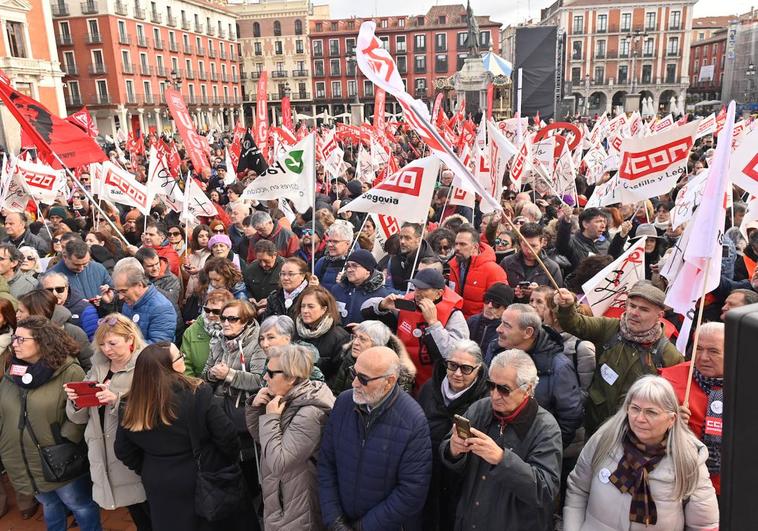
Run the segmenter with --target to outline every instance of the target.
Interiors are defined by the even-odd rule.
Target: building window
[[[628,66],[626,65],[620,65],[618,71],[618,81],[617,79],[618,84],[624,84],[628,83]]]
[[[331,59],[330,62],[330,75],[334,76],[338,76],[341,75],[340,63],[340,59]]]
[[[340,52],[339,40],[337,39],[330,39],[329,42],[329,52],[330,56],[334,57],[335,56],[339,56]]]
[[[487,48],[489,48],[490,44],[490,32],[488,31],[481,31],[479,35],[479,43],[480,47]]]
[[[388,51],[390,50],[389,41],[389,37],[387,36],[380,36],[379,38],[381,46],[383,49]],[[346,52],[350,53],[351,51],[348,47]]]
[[[304,53],[304,47],[303,42],[301,39],[297,39],[299,40],[296,40],[296,52],[297,54],[301,54]]]
[[[282,32],[281,31],[281,24],[278,20],[274,20],[273,26],[274,36],[281,36]]]
[[[584,19],[583,15],[575,15],[573,19],[573,33],[579,34],[584,33]]]
[[[643,55],[647,57],[651,57],[653,56],[654,46],[654,38],[650,38],[645,40],[643,50]]]
[[[666,64],[666,74],[665,83],[670,84],[676,83],[676,64]]]
[[[415,36],[415,42],[414,49],[417,51],[425,51],[426,47],[426,35],[422,34],[418,34],[416,35]]]
[[[572,60],[580,60],[583,58],[582,49],[583,44],[582,41],[573,41],[572,44]]]
[[[313,46],[313,53],[314,57],[322,57],[323,55],[323,42],[320,40],[316,40],[312,42]]]
[[[652,80],[652,65],[643,65],[642,67],[642,71],[641,82],[644,84],[650,84]]]
[[[258,22],[254,22],[253,25],[253,37],[260,37],[261,35],[260,25]]]
[[[679,37],[670,37],[668,41],[667,51],[667,55],[674,56],[678,55],[679,49]]]
[[[620,30],[623,32],[627,32],[631,30],[631,26],[632,14],[630,13],[622,13],[620,21]]]
[[[415,73],[426,73],[426,56],[422,55],[416,55],[415,60],[414,69]]]
[[[294,24],[295,34],[296,35],[302,35],[303,33],[303,25],[302,20],[298,19],[296,19]]]
[[[465,59],[467,58],[467,54],[465,53],[461,53],[457,55],[456,71],[460,71],[462,69],[465,63]]]
[[[261,43],[257,42],[255,43],[254,44],[254,53],[257,57],[258,56],[262,55],[262,50]]]
[[[444,33],[439,33],[435,35],[435,50],[438,52],[447,51],[447,35]]]
[[[604,76],[605,72],[603,66],[596,66],[594,70],[594,83],[600,85],[604,84]]]
[[[440,73],[447,72],[448,68],[448,59],[446,54],[437,54],[435,58],[435,72]]]
[[[681,11],[673,11],[670,13],[669,28],[671,30],[679,30],[681,23]]]
[[[22,22],[8,21],[6,23],[6,32],[9,48],[9,52],[12,57],[25,58],[27,57],[26,45],[24,35],[24,27]]]
[[[572,67],[571,72],[571,81],[572,85],[576,86],[581,84],[581,68],[579,67]]]
[[[627,38],[623,38],[620,40],[619,49],[619,56],[622,57],[628,57],[629,53],[629,41]]]
[[[374,95],[374,87],[373,83],[369,80],[364,80],[364,86],[363,91],[364,97],[370,97]]]
[[[397,56],[396,59],[397,68],[399,73],[404,75],[407,71],[407,57],[403,55],[404,56]]]
[[[398,27],[402,27],[401,28],[405,27],[405,19],[403,18],[399,18],[397,22],[398,22]]]
[[[654,12],[649,12],[645,14],[645,29],[648,30],[655,30],[656,28],[656,13]]]
[[[604,40],[599,40],[597,41],[596,42],[596,58],[604,58],[606,54],[606,41]]]
[[[354,38],[346,38],[345,41],[345,46],[346,54],[349,55],[354,55],[355,53],[356,43]]]
[[[387,28],[388,26],[388,19],[381,19],[380,22],[380,28]]]
[[[347,96],[352,97],[356,96],[357,92],[357,84],[355,80],[348,80],[347,83]]]
[[[275,41],[275,54],[278,55],[282,55],[283,53],[283,46],[281,41]]]
[[[600,14],[597,18],[597,31],[600,32],[607,32],[607,27],[608,15],[606,14]]]
[[[417,93],[420,92],[425,92],[426,90],[426,79],[424,78],[419,78],[415,80],[415,90]]]
[[[324,61],[322,60],[315,60],[314,63],[314,75],[317,76],[324,76]]]
[[[459,32],[457,35],[457,48],[460,49],[464,48],[466,44],[468,34],[465,32]]]
[[[406,53],[406,36],[402,35],[400,35],[396,37],[396,53]]]
[[[100,102],[108,102],[108,95],[107,80],[97,80],[96,83],[98,97]]]
[[[70,100],[71,105],[77,105],[81,104],[81,96],[78,81],[68,81],[67,84],[69,92]]]
[[[331,84],[331,93],[333,98],[341,98],[342,96],[342,86],[341,81],[332,81]]]

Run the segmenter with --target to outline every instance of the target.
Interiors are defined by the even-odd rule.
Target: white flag
[[[242,195],[242,200],[274,200],[282,197],[290,199],[298,212],[303,213],[313,206],[315,185],[314,181],[315,173],[315,135],[311,133],[289,150],[286,157],[281,158],[247,186]]]
[[[102,163],[102,173],[101,191],[104,198],[123,205],[134,206],[145,216],[149,215],[151,206],[148,190],[143,184],[139,183],[133,175],[125,170],[113,164],[109,160]]]
[[[196,221],[198,217],[212,217],[218,214],[216,207],[213,202],[209,199],[195,179],[188,175],[185,181],[185,191],[183,200],[182,211],[180,217],[183,221],[190,222]]]
[[[754,197],[751,201],[748,202],[746,211],[739,229],[743,237],[747,240],[748,237],[747,232],[747,226],[752,222],[758,220],[758,197]]]
[[[490,164],[489,173],[489,182],[484,184],[484,188],[494,197],[501,197],[503,186],[503,178],[508,161],[517,153],[517,149],[500,131],[500,130],[491,123],[488,124],[489,144],[489,160]],[[487,213],[493,211],[492,205],[488,203],[482,203],[481,208],[483,212]],[[473,193],[469,195],[473,199]]]
[[[587,168],[587,171],[585,177],[588,185],[595,184],[602,177],[606,170],[605,165],[609,157],[603,146],[598,144],[587,152],[583,160]]]
[[[560,157],[556,163],[554,176],[555,182],[555,190],[559,196],[563,196],[568,195],[575,198],[577,197],[576,180],[575,181],[576,172],[573,161],[572,155],[568,148],[567,142],[563,144],[563,149]]]
[[[169,171],[165,158],[159,155],[155,147],[151,146],[149,153],[149,159],[147,189],[150,195],[149,201],[151,204],[154,197],[159,196],[170,208],[176,212],[181,212],[181,205],[183,201],[183,195],[178,182]]]
[[[627,293],[636,282],[645,279],[645,238],[643,237],[636,242],[622,255],[582,285],[582,290],[594,316],[602,316],[606,314],[617,315],[619,309],[623,309],[627,298]]]
[[[709,173],[709,169],[705,169],[697,175],[691,178],[681,189],[677,195],[675,202],[675,206],[671,211],[671,223],[672,229],[676,229],[691,219],[696,207],[700,205]]]
[[[695,134],[695,138],[696,140],[706,135],[713,134],[716,130],[717,123],[716,116],[713,112],[705,118],[701,120]]]
[[[49,165],[28,161],[18,158],[15,167],[16,174],[20,177],[20,181],[25,187],[29,195],[38,202],[49,204],[53,204],[59,191],[65,184],[65,172],[52,169]]]
[[[732,155],[732,160],[729,171],[730,177],[733,183],[752,195],[758,196],[758,129],[754,129],[747,134]],[[719,138],[726,138],[720,135]]]
[[[427,219],[437,176],[439,171],[440,161],[436,156],[429,156],[412,162],[387,178],[379,184],[356,198],[341,208],[338,212],[367,212],[392,216],[396,216],[403,221],[417,223],[425,223]]]
[[[622,188],[622,198],[624,202],[636,202],[668,193],[676,183],[678,179],[686,173],[688,159],[693,142],[693,137],[699,122],[696,121],[649,137],[624,139],[621,144],[622,158],[619,171]]]
[[[619,181],[618,175],[614,174],[607,182],[596,186],[592,194],[585,205],[585,209],[593,207],[599,208],[616,204],[621,203],[621,187]]]
[[[381,260],[387,254],[384,247],[389,238],[400,231],[400,222],[396,217],[381,215],[383,214],[370,213],[371,220],[376,228],[374,246],[372,253],[374,257],[377,261]]]
[[[229,186],[237,180],[235,172],[228,145],[225,149],[225,158],[226,174],[223,182],[225,186]]]

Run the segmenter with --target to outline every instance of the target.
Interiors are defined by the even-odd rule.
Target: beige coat
[[[563,531],[672,531],[717,529],[719,524],[719,510],[716,495],[705,463],[708,455],[707,449],[697,440],[699,472],[696,488],[690,497],[683,502],[673,497],[674,474],[672,460],[667,454],[649,476],[650,489],[657,508],[657,524],[649,526],[630,522],[629,517],[631,495],[622,493],[611,483],[603,480],[615,470],[623,452],[621,445],[613,451],[612,457],[606,458],[596,470],[591,470],[591,463],[599,440],[596,434],[587,443],[580,455],[576,466],[569,476],[563,518]]]
[[[138,356],[138,351],[133,356],[126,368],[113,374],[109,389],[119,397],[113,405],[100,406],[105,408],[104,423],[100,421],[99,408],[93,407],[76,410],[72,401],[67,401],[66,414],[71,421],[77,424],[86,424],[84,437],[88,448],[88,455],[93,486],[93,499],[102,508],[111,510],[145,501],[146,497],[140,476],[125,466],[116,456],[114,450],[114,443],[119,422],[118,413],[122,397],[130,389],[135,363]],[[93,365],[84,380],[103,383],[110,369],[110,361],[98,349],[92,357]]]
[[[307,380],[293,387],[284,398],[287,405],[281,416],[265,414],[265,407],[254,408],[248,403],[246,412],[248,429],[253,437],[261,446],[260,467],[264,508],[264,524],[266,530],[289,531],[316,530],[323,529],[319,506],[316,461],[319,451],[322,432],[334,403],[335,398],[324,382]]]

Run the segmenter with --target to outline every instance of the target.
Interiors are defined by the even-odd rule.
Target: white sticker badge
[[[610,385],[614,385],[619,376],[615,371],[606,364],[603,364],[600,370],[602,378]]]
[[[710,408],[714,414],[719,415],[723,414],[723,402],[719,400],[715,400],[710,406]]]
[[[599,478],[600,482],[605,484],[609,483],[609,479],[611,474],[610,470],[606,468],[604,468],[599,471],[598,476],[598,480]]]
[[[140,318],[139,314],[134,314],[132,318],[132,319],[134,323],[138,323],[140,319]]]

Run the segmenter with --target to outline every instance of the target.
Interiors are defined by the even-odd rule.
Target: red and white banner
[[[503,178],[507,164],[510,160],[518,151],[514,145],[506,138],[494,124],[490,122],[488,125],[489,144],[490,180],[484,187],[493,197],[500,197],[502,193],[503,184]],[[489,205],[482,205],[482,211],[486,213],[495,210]]]
[[[50,166],[25,160],[18,158],[16,161],[16,172],[29,195],[38,202],[48,204],[53,204],[59,191],[66,183],[65,172],[61,170],[53,170]]]
[[[428,108],[424,102],[416,99],[406,92],[403,81],[391,56],[374,34],[376,23],[368,21],[362,24],[359,33],[356,51],[357,60],[362,73],[376,85],[394,96],[403,109],[405,119],[419,137],[454,173],[458,178],[456,185],[481,196],[483,204],[490,203],[490,208],[501,209],[499,201],[489,194],[455,154],[452,149],[431,123]]]
[[[655,122],[651,127],[651,132],[655,134],[655,133],[659,133],[665,131],[674,126],[675,123],[672,115],[670,114]]]
[[[601,208],[606,206],[621,203],[621,189],[617,173],[606,182],[595,187],[592,194],[585,205],[585,209],[593,207]]]
[[[180,92],[173,88],[167,87],[164,93],[168,108],[175,122],[179,133],[184,143],[185,149],[191,160],[195,171],[199,174],[207,173],[209,176],[211,170],[209,161],[206,155],[206,144],[205,140],[197,131],[188,111],[185,103]]]
[[[382,89],[376,86],[375,91],[374,114],[373,122],[374,128],[378,131],[383,130],[385,125],[385,108],[386,92]]]
[[[389,238],[400,231],[400,223],[397,218],[380,214],[371,213],[369,215],[376,228],[374,246],[372,253],[374,257],[377,261],[381,260],[387,254],[384,248],[386,243]]]
[[[149,199],[152,204],[152,197],[159,196],[174,212],[181,212],[181,204],[183,200],[183,195],[178,182],[171,174],[163,154],[158,151],[155,146],[151,146],[148,158],[149,162],[147,178],[147,188],[150,195]]]
[[[517,190],[521,189],[522,184],[525,180],[524,178],[529,167],[531,166],[530,161],[531,156],[530,149],[530,144],[527,138],[522,144],[512,164],[510,174],[510,179],[512,183]]]
[[[624,308],[628,292],[637,281],[645,279],[645,238],[640,238],[622,255],[581,286],[587,303],[590,307],[593,315],[598,316],[608,315],[617,316]]]
[[[739,147],[733,152],[729,172],[731,180],[734,184],[754,196],[758,196],[758,129],[754,129],[747,134],[743,139]]]
[[[151,205],[148,191],[146,187],[137,181],[133,175],[108,161],[102,163],[102,174],[101,191],[104,198],[121,204],[136,207],[143,215],[149,215]]]
[[[236,174],[241,152],[242,142],[247,130],[238,122],[233,132],[232,142],[229,148],[229,154],[233,167],[227,169],[227,173]]]
[[[68,121],[79,127],[89,134],[90,137],[94,138],[98,136],[99,132],[95,122],[85,106],[77,112],[73,113],[66,118]]]
[[[701,120],[696,132],[695,137],[696,140],[704,136],[715,133],[716,129],[716,117],[714,113],[712,113],[705,118]]]
[[[256,103],[256,110],[255,131],[254,140],[266,160],[269,161],[270,159],[268,152],[268,129],[269,125],[268,121],[267,102],[267,87],[268,75],[266,71],[262,71],[257,84]]]
[[[633,203],[667,193],[673,188],[679,178],[686,173],[688,159],[693,143],[693,138],[699,122],[694,122],[652,136],[641,138],[628,138],[623,140],[620,147],[622,156],[619,171],[621,181],[623,202]]]
[[[474,209],[475,205],[475,195],[460,188],[453,186],[452,190],[448,204],[452,206],[463,206]]]
[[[185,182],[185,186],[182,210],[180,215],[180,219],[186,222],[196,222],[198,217],[213,217],[218,215],[217,208],[213,203],[206,195],[198,183],[194,178],[188,176]]]
[[[29,202],[32,198],[27,192],[21,178],[16,171],[15,167],[19,159],[11,156],[9,161],[4,154],[3,156],[2,173],[0,177],[0,198],[2,198],[2,209],[9,211],[20,212],[24,212]]]
[[[681,188],[677,194],[674,207],[670,212],[670,220],[672,229],[676,229],[685,223],[690,220],[695,210],[701,203],[710,169],[705,169],[695,176],[691,176],[686,184]]]
[[[281,101],[282,125],[286,128],[291,131],[293,130],[293,126],[290,96],[284,96]]]
[[[363,212],[396,216],[404,222],[425,223],[427,218],[440,165],[439,159],[435,156],[430,156],[414,161],[388,177],[379,184],[351,201],[341,208],[339,212]]]

